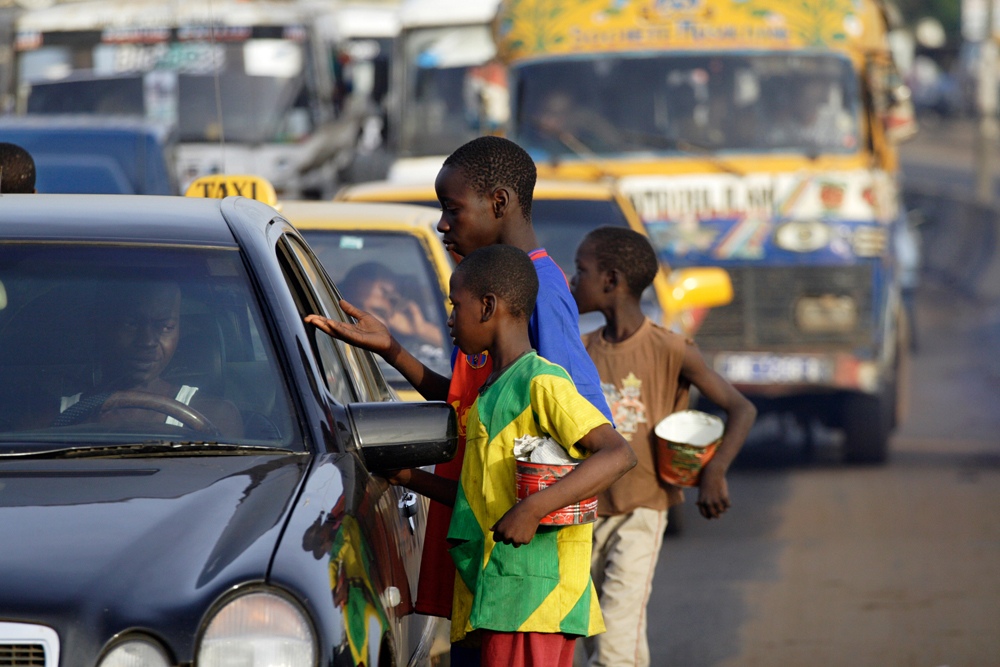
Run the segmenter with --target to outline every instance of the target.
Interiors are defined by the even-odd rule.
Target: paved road
[[[917,318],[922,348],[913,363],[909,419],[894,436],[890,464],[879,468],[844,468],[838,462],[837,433],[822,433],[815,459],[804,462],[791,424],[784,435],[777,419],[764,423],[730,475],[735,507],[722,521],[708,522],[697,516],[689,493],[684,536],[666,541],[656,575],[649,622],[653,666],[775,667],[995,667],[1000,666],[1000,305],[969,302],[931,286],[920,291]],[[948,153],[919,144],[903,167],[923,177],[942,180],[930,162]],[[962,173],[961,154],[954,149],[945,168],[971,184],[971,175]]]
[[[975,191],[974,162],[974,147],[978,141],[977,123],[969,118],[957,121],[924,127],[915,139],[903,145],[900,150],[904,181],[909,185],[952,193],[973,195]],[[992,153],[996,191],[1000,196],[1000,166],[996,149]]]

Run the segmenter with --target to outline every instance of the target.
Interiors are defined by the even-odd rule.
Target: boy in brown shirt
[[[570,286],[581,313],[599,311],[606,317],[606,326],[583,336],[584,343],[599,372],[602,386],[619,432],[630,442],[639,464],[599,496],[598,520],[593,529],[592,576],[608,631],[583,641],[589,667],[650,664],[645,613],[669,506],[683,501],[680,489],[661,482],[656,471],[654,426],[667,415],[686,408],[690,383],[727,413],[727,425],[720,447],[701,473],[698,508],[707,519],[719,518],[731,505],[724,475],[741,447],[756,417],[756,408],[726,380],[709,368],[693,343],[647,319],[640,309],[640,295],[652,283],[659,266],[653,249],[643,235],[620,227],[602,227],[588,234],[577,250],[575,275]]]

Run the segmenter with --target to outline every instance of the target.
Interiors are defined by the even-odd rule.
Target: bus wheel
[[[895,409],[894,405],[888,407],[886,398],[864,394],[851,394],[845,397],[844,404],[843,426],[845,434],[844,451],[844,462],[856,464],[883,464],[888,459],[888,441],[890,430],[890,411]]]

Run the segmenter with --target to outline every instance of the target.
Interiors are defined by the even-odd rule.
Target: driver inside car
[[[181,329],[181,292],[177,283],[165,282],[137,282],[113,295],[103,319],[97,345],[100,362],[94,372],[95,388],[91,391],[61,397],[58,414],[52,426],[67,426],[80,423],[163,423],[173,426],[185,426],[206,434],[237,438],[244,434],[241,414],[233,403],[208,395],[198,387],[174,384],[161,377],[177,351]]]

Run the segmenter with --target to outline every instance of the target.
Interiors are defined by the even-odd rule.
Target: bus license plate
[[[715,368],[721,375],[731,382],[739,384],[820,384],[832,381],[834,374],[833,359],[804,355],[731,354],[720,354],[715,357]]]

